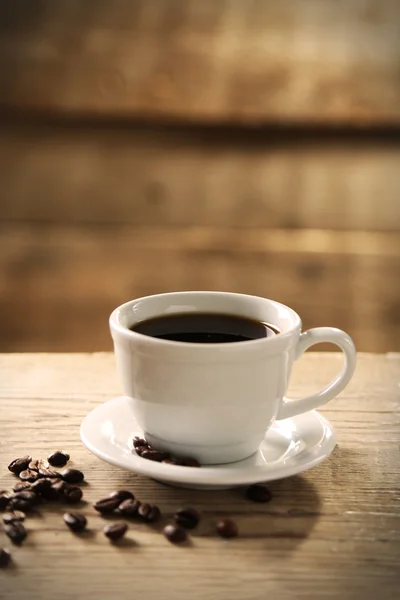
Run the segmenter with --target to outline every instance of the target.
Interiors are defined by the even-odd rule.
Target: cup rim
[[[166,346],[178,348],[195,348],[199,351],[220,348],[234,348],[264,344],[270,344],[288,337],[292,336],[294,332],[302,329],[302,322],[300,317],[296,311],[284,304],[268,298],[254,295],[231,292],[198,290],[190,290],[192,291],[169,292],[144,296],[130,300],[120,305],[111,312],[109,319],[109,324],[111,332],[115,331],[122,335],[127,339],[145,342],[149,344],[166,347]],[[294,325],[288,330],[284,332],[280,332],[278,336],[259,338],[238,343],[224,342],[216,344],[212,343],[205,343],[199,344],[192,342],[184,342],[157,338],[133,331],[120,323],[121,312],[126,310],[135,303],[145,301],[157,297],[188,296],[197,294],[202,294],[218,296],[233,296],[246,298],[261,299],[270,303],[288,312],[294,320]]]

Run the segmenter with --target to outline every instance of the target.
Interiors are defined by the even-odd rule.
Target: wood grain
[[[23,547],[12,549],[16,567],[0,573],[0,595],[3,600],[70,600],[83,597],[93,600],[140,597],[174,599],[256,600],[268,597],[290,600],[294,598],[316,600],[323,598],[353,600],[360,598],[391,600],[399,595],[398,559],[400,550],[399,460],[400,424],[399,401],[400,355],[359,355],[356,373],[348,388],[323,410],[337,430],[338,446],[332,456],[317,468],[299,476],[268,484],[273,494],[272,502],[264,506],[246,502],[241,489],[219,492],[182,490],[158,484],[144,477],[118,470],[92,456],[79,442],[79,423],[88,411],[119,392],[112,354],[49,354],[1,355],[0,360],[0,417],[2,422],[0,488],[9,488],[14,480],[5,467],[12,458],[27,451],[41,457],[61,446],[71,452],[73,463],[85,472],[88,484],[84,489],[86,504],[80,509],[87,515],[92,533],[84,538],[72,535],[62,523],[62,508],[55,507],[27,520],[29,535]],[[187,548],[174,547],[165,541],[158,528],[133,523],[128,535],[131,545],[112,547],[100,533],[104,520],[94,513],[90,503],[118,487],[130,487],[141,499],[158,503],[167,519],[181,505],[194,505],[203,511],[203,524],[192,536],[193,544]],[[341,359],[339,354],[308,354],[297,363],[291,385],[292,395],[304,395],[326,382],[338,368]],[[235,517],[242,533],[238,539],[226,543],[214,537],[213,526],[216,518],[223,514]],[[5,544],[5,536],[0,531],[0,547]]]
[[[400,81],[398,76],[400,49],[398,30],[400,12],[398,0],[335,0],[264,1],[212,0],[97,1],[60,0],[55,4],[50,0],[0,2],[0,102],[2,106],[65,114],[109,115],[127,117],[170,118],[206,122],[262,123],[266,122],[376,124],[398,124],[400,120]]]
[[[400,227],[400,146],[398,137],[355,135],[318,135],[314,132],[254,131],[239,131],[224,129],[117,125],[98,126],[81,122],[20,122],[12,120],[7,124],[3,119],[0,123],[0,180],[1,184],[0,219],[70,222],[127,223],[150,226],[186,226],[260,228],[310,228],[381,231],[398,231]]]
[[[400,290],[400,237],[396,234],[351,232],[259,230],[234,231],[230,229],[188,228],[161,228],[70,226],[7,224],[0,229],[0,327],[3,333],[0,344],[3,351],[52,350],[111,350],[111,340],[108,329],[108,317],[113,308],[129,299],[161,292],[191,289],[226,290],[275,298],[293,307],[302,316],[304,328],[324,325],[340,327],[351,333],[359,350],[398,350],[400,335],[399,306]]]

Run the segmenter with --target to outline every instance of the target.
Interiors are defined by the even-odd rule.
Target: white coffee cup
[[[266,432],[275,419],[285,419],[321,406],[337,395],[349,382],[355,369],[356,351],[351,337],[339,329],[323,327],[301,332],[301,319],[294,310],[277,302],[259,297],[234,293],[193,291],[161,294],[132,300],[115,309],[110,317],[110,327],[114,345],[117,367],[124,394],[128,399],[138,424],[143,430],[148,442],[157,449],[170,451],[173,455],[196,458],[202,464],[226,463],[244,459],[256,451]],[[243,342],[215,344],[196,344],[150,337],[130,330],[135,324],[150,318],[188,312],[232,314],[271,324],[281,332],[277,335]],[[285,398],[293,363],[311,346],[321,342],[331,342],[343,350],[345,361],[341,371],[322,391],[296,401]]]

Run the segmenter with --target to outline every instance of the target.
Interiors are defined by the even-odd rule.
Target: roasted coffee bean
[[[35,493],[30,489],[28,490],[24,490],[16,492],[12,494],[11,499],[18,499],[30,502],[34,504],[38,502],[38,499]]]
[[[27,501],[19,499],[11,499],[8,508],[13,510],[17,510],[25,512],[29,512],[32,508],[33,506],[32,502]]]
[[[232,538],[238,536],[238,529],[237,525],[233,520],[229,519],[221,519],[217,524],[217,532],[221,537],[226,538]]]
[[[11,560],[11,554],[5,549],[0,548],[0,568],[5,568],[10,564]]]
[[[38,479],[38,474],[36,471],[29,469],[25,469],[27,470],[24,470],[19,473],[19,477],[21,481],[26,481],[32,483]]]
[[[83,493],[80,487],[79,487],[75,485],[67,485],[67,486],[64,490],[61,496],[61,499],[65,500],[67,503],[72,504],[77,503],[82,500]]]
[[[184,458],[179,461],[179,463],[180,465],[188,467],[192,467],[197,468],[201,467],[200,463],[195,459],[191,458]]]
[[[121,503],[119,498],[115,497],[110,497],[99,500],[92,505],[96,511],[102,514],[110,513],[117,509]]]
[[[6,509],[10,501],[11,497],[11,496],[8,492],[4,491],[1,491],[0,494],[0,510],[2,511]]]
[[[38,466],[38,475],[41,477],[55,479],[61,479],[61,474],[57,471],[52,468],[47,461],[39,461]]]
[[[80,471],[76,469],[65,469],[61,472],[60,476],[61,474],[62,479],[68,483],[74,484],[81,483],[84,479],[84,474]]]
[[[64,521],[71,530],[75,532],[81,532],[85,529],[87,524],[87,520],[85,516],[78,513],[65,513],[63,516]]]
[[[149,446],[146,440],[137,436],[134,437],[133,444],[134,448],[141,447],[149,447]]]
[[[17,475],[22,471],[26,470],[32,458],[32,457],[28,455],[21,458],[14,459],[8,466],[8,470]]]
[[[136,517],[138,514],[139,507],[141,506],[141,502],[137,500],[128,499],[120,503],[118,507],[118,511],[122,514],[127,517]]]
[[[137,513],[144,521],[149,522],[153,522],[155,521],[159,518],[161,514],[159,509],[157,506],[153,506],[145,503],[139,506]]]
[[[3,519],[3,523],[7,524],[15,522],[20,522],[24,521],[26,516],[24,512],[17,510],[16,511],[8,512],[4,513],[2,519]]]
[[[40,495],[51,487],[53,481],[49,478],[41,478],[36,481],[31,485],[30,490],[36,494]]]
[[[51,466],[59,468],[63,467],[66,465],[70,458],[69,454],[63,451],[56,451],[48,456],[48,462]]]
[[[246,498],[254,502],[261,503],[266,503],[270,501],[272,497],[270,491],[265,486],[259,485],[253,485],[248,487],[246,491]]]
[[[174,520],[178,525],[187,529],[191,529],[195,528],[198,524],[201,518],[200,512],[193,508],[182,508],[177,511],[174,515]]]
[[[125,534],[129,526],[124,522],[117,522],[112,524],[105,526],[103,530],[105,536],[112,541],[116,541],[122,538]]]
[[[31,483],[30,483],[26,481],[19,481],[12,487],[12,491],[17,492],[25,490],[30,490],[31,488]]]
[[[52,484],[51,486],[53,490],[57,492],[61,495],[64,494],[65,491],[68,487],[70,485],[63,480],[56,480],[52,479]]]
[[[38,471],[39,465],[40,460],[38,459],[32,459],[29,463],[27,469],[31,470]]]
[[[170,542],[175,543],[181,543],[187,541],[187,533],[185,529],[175,524],[168,524],[163,530],[164,535]]]
[[[178,459],[174,458],[168,458],[170,459],[166,459],[162,460],[162,463],[176,465],[180,464],[179,463]]]
[[[153,450],[149,448],[150,449],[143,450],[141,453],[141,457],[150,460],[157,462],[161,462],[162,460],[166,460],[171,456],[167,453],[162,452],[155,450]]]
[[[6,534],[14,544],[21,544],[24,539],[25,539],[27,535],[27,531],[24,526],[21,522],[15,522],[8,524],[4,525],[3,529]]]
[[[124,500],[130,499],[133,500],[135,495],[131,492],[127,490],[116,490],[118,491],[114,491],[109,494],[109,498],[118,498],[121,504]]]
[[[140,456],[142,456],[144,452],[148,452],[149,451],[149,447],[147,446],[139,446],[135,448],[136,453]]]

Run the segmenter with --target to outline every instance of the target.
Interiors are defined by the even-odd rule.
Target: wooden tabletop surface
[[[0,596],[1,600],[105,599],[241,599],[370,599],[389,600],[400,596],[400,354],[360,355],[354,379],[345,391],[322,411],[337,429],[338,445],[331,457],[315,469],[298,476],[268,484],[274,498],[267,504],[255,504],[246,500],[242,489],[215,492],[176,489],[105,464],[88,452],[79,440],[79,424],[88,411],[119,393],[112,354],[0,354],[0,489],[10,489],[16,480],[6,467],[13,458],[29,453],[40,458],[61,447],[71,454],[71,464],[83,470],[88,481],[84,488],[85,502],[77,508],[88,517],[90,532],[82,537],[72,534],[62,522],[63,506],[45,507],[25,520],[29,534],[22,546],[14,547],[0,530],[0,547],[9,547],[13,556],[12,567],[0,570]],[[105,522],[92,508],[91,503],[117,488],[130,488],[141,500],[159,504],[165,520],[153,527],[132,520],[125,544],[112,546],[101,532]],[[303,395],[321,386],[337,370],[341,360],[340,354],[310,353],[296,364],[291,386],[292,395]],[[203,519],[198,531],[192,533],[190,546],[181,547],[170,544],[159,531],[176,509],[186,504],[202,510]],[[222,515],[233,517],[239,525],[240,537],[223,541],[214,534],[215,518]]]

